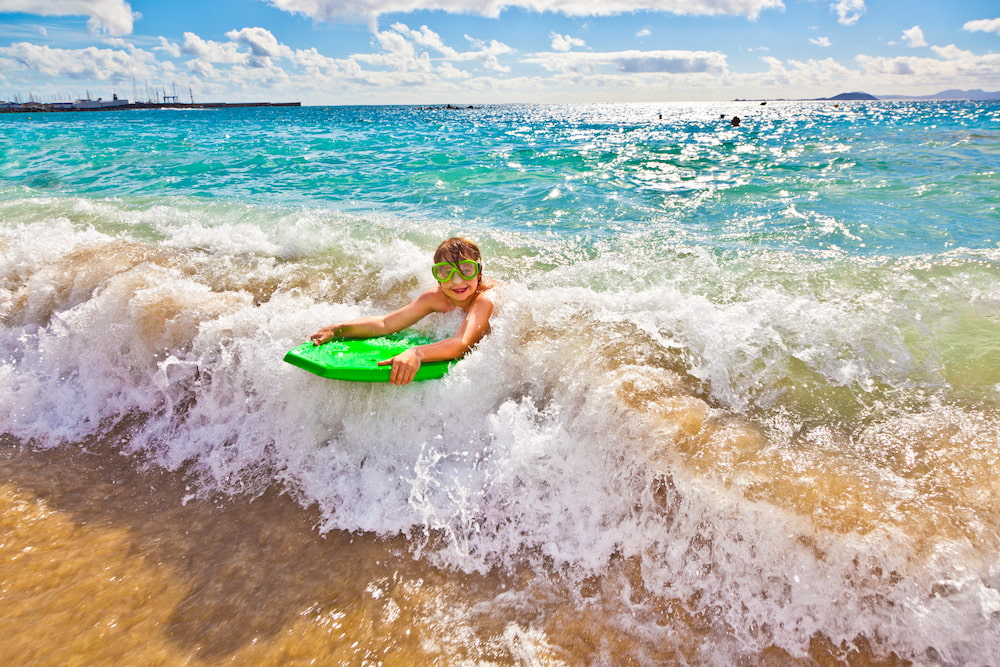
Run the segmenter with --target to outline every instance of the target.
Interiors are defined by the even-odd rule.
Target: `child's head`
[[[434,258],[435,263],[443,262],[456,263],[464,259],[474,260],[480,263],[481,259],[480,251],[475,243],[467,239],[459,237],[452,237],[442,242],[435,251]]]
[[[431,270],[435,278],[449,296],[461,299],[462,295],[466,295],[468,289],[472,289],[474,294],[482,287],[481,272],[481,254],[475,243],[466,239],[458,237],[454,237],[441,242],[434,255],[434,264]],[[458,283],[452,283],[457,279]],[[471,287],[465,284],[470,283]]]

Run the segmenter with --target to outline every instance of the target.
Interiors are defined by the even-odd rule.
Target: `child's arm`
[[[443,361],[459,358],[465,354],[489,332],[490,327],[489,320],[493,310],[493,302],[488,294],[480,294],[453,337],[425,345],[412,347],[390,359],[380,362],[379,365],[393,364],[390,379],[391,384],[403,385],[411,382],[424,361]]]
[[[317,346],[336,337],[347,338],[368,338],[398,332],[412,325],[433,311],[431,292],[425,293],[409,304],[385,316],[370,316],[328,326],[321,329],[310,336],[310,340]]]

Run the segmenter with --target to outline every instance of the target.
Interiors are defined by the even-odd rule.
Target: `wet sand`
[[[8,440],[3,443],[0,491],[4,529],[0,578],[3,582],[4,611],[0,616],[0,645],[11,664],[175,664],[237,662],[256,664],[318,660],[326,664],[358,664],[365,660],[424,665],[440,652],[422,644],[420,606],[434,602],[423,597],[425,587],[446,595],[447,586],[422,580],[426,575],[396,541],[333,532],[321,537],[312,526],[313,517],[285,497],[270,492],[254,500],[220,498],[183,500],[188,491],[180,474],[150,469],[140,471],[137,462],[100,447],[32,451]],[[457,587],[486,585],[485,581],[448,573]]]
[[[413,558],[403,538],[388,539],[337,532],[320,535],[314,527],[315,517],[284,495],[269,492],[257,498],[192,498],[182,473],[150,468],[113,450],[114,437],[40,452],[6,437],[0,444],[0,498],[4,537],[0,550],[3,611],[0,615],[0,648],[11,664],[293,664],[384,665],[527,664],[551,665],[696,663],[705,644],[726,643],[724,627],[682,600],[656,599],[643,586],[640,562],[625,559],[610,564],[606,576],[588,579],[580,589],[571,591],[550,572],[538,577],[528,570],[480,576],[441,570]],[[903,664],[891,657],[881,661],[864,650],[864,642],[836,647],[823,637],[814,637],[809,659],[795,659],[773,646],[743,660],[745,665]],[[654,615],[655,638],[621,625],[627,606]]]

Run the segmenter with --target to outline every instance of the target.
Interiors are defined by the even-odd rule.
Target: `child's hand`
[[[379,366],[392,365],[392,369],[390,377],[390,383],[397,385],[403,385],[411,383],[421,365],[421,361],[415,348],[411,348],[391,358],[378,363]]]
[[[320,345],[336,337],[336,331],[339,325],[330,325],[332,326],[325,327],[312,334],[309,338],[313,343],[316,346]]]

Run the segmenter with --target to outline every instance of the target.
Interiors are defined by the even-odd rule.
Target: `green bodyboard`
[[[284,361],[325,378],[361,382],[390,382],[391,366],[377,366],[378,362],[388,359],[413,346],[429,344],[436,340],[407,331],[384,336],[366,339],[335,339],[316,347],[311,341],[289,350],[284,357]],[[441,378],[456,360],[435,362],[423,362],[413,381]]]

